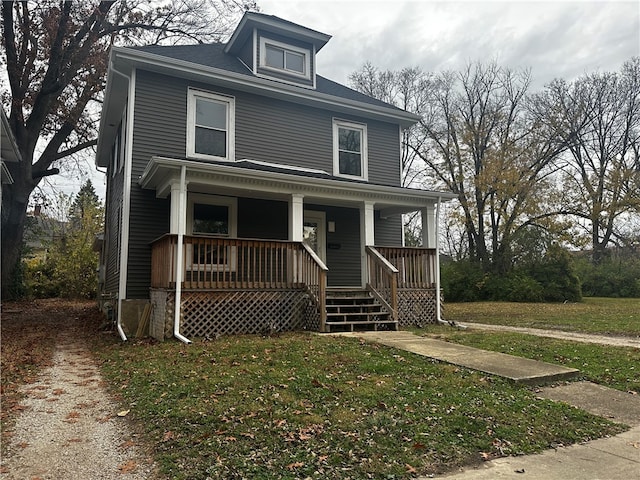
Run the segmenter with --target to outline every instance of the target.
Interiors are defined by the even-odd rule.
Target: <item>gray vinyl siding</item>
[[[103,253],[105,256],[104,260],[105,270],[105,293],[117,294],[119,287],[119,262],[121,226],[120,226],[122,207],[122,198],[124,174],[121,172],[112,177],[112,171],[108,171],[107,176],[107,183],[105,205],[105,227],[104,248]]]
[[[138,180],[152,155],[184,155],[185,143],[186,102],[174,94],[177,82],[170,77],[162,77],[159,82],[157,77],[144,71],[137,71],[134,115],[134,123],[131,201],[129,229],[129,249],[127,283],[127,298],[148,298],[151,272],[151,242],[169,231],[169,200],[156,198],[155,191],[143,190],[138,184]]]
[[[182,158],[186,156],[186,131],[187,89],[191,87],[235,97],[235,143],[236,159],[249,159],[323,170],[329,174],[333,173],[332,119],[337,118],[368,125],[368,166],[370,183],[394,186],[400,186],[400,150],[398,126],[390,123],[368,120],[355,116],[350,116],[270,98],[142,71],[138,71],[137,82],[136,103],[144,101],[150,107],[150,111],[144,113],[144,138],[140,139],[136,130],[136,141],[150,142],[146,150],[154,154]],[[142,127],[141,112],[136,111],[136,115]]]
[[[253,70],[253,64],[254,66],[253,60],[253,36],[250,36],[243,46],[238,56],[250,70]]]
[[[402,215],[396,215],[381,219],[377,210],[375,213],[375,224],[374,233],[376,246],[402,246]]]
[[[238,200],[238,224],[237,233],[239,238],[267,239],[274,240],[287,240],[288,236],[288,206],[287,202],[280,201],[240,198]]]

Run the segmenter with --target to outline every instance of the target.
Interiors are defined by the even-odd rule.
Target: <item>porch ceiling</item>
[[[249,160],[219,164],[208,163],[188,160],[153,156],[138,181],[141,188],[155,190],[158,198],[166,198],[171,190],[171,185],[180,181],[181,167],[186,166],[186,179],[188,191],[260,198],[286,199],[293,194],[303,195],[306,203],[342,206],[357,206],[366,201],[374,202],[376,208],[394,214],[408,212],[455,198],[451,193],[370,184],[366,183],[338,180],[324,172],[317,171],[287,172],[290,167],[260,164],[260,168],[249,168],[258,164]]]

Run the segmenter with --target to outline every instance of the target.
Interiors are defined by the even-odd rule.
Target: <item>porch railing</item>
[[[427,248],[415,247],[376,247],[376,250],[394,266],[398,271],[397,279],[399,289],[428,289],[435,288],[436,284],[436,250]]]
[[[183,236],[183,276],[182,289],[272,289],[277,290],[306,289],[320,313],[320,327],[324,328],[326,317],[325,299],[326,299],[327,268],[311,249],[300,242],[269,240],[237,239],[201,236]],[[174,288],[177,269],[177,235],[167,234],[152,242],[152,260],[151,283],[152,288]]]
[[[369,280],[367,284],[367,289],[388,309],[392,316],[397,322],[398,302],[397,294],[398,282],[398,270],[375,248],[367,245],[366,249]]]

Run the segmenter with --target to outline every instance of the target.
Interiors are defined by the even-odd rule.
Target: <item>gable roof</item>
[[[268,15],[255,12],[245,12],[228,43],[225,45],[225,53],[238,53],[255,28],[305,42],[313,44],[317,53],[329,40],[331,36],[303,26],[272,15]]]

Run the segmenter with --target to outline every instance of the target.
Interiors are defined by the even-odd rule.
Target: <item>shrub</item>
[[[459,261],[442,262],[441,271],[441,284],[445,300],[453,302],[471,302],[480,300],[480,290],[484,282],[484,277],[480,265],[467,260],[461,260]]]
[[[480,265],[467,260],[445,263],[442,268],[442,285],[445,300],[455,302],[466,302],[484,300],[522,302],[542,302],[581,301],[582,297],[580,281],[576,274],[572,259],[566,250],[556,246],[551,246],[542,258],[518,267],[504,274],[492,273],[484,273]]]
[[[588,258],[581,257],[576,260],[576,271],[582,283],[583,293],[588,296],[609,297],[617,297],[636,298],[640,297],[640,259],[631,256],[627,258],[620,257],[616,258],[608,258],[602,261],[602,263],[596,266],[591,263]]]

